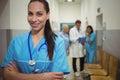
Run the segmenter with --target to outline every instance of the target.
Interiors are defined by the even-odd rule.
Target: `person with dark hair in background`
[[[49,22],[49,18],[50,14],[48,2],[45,0],[30,0],[30,1],[28,5],[28,16],[27,18],[29,23],[31,27],[31,31],[27,33],[17,36],[12,39],[8,48],[8,50],[4,60],[2,64],[3,72],[3,76],[4,80],[60,80],[62,79],[64,74],[68,74],[70,72],[69,70],[67,58],[65,48],[64,40],[60,37],[54,34],[52,30]]]
[[[86,62],[92,64],[94,60],[94,58],[96,54],[96,34],[95,34],[91,25],[88,25],[86,29]]]
[[[72,62],[73,70],[75,74],[75,76],[79,76],[80,74],[77,69],[76,63],[77,57],[79,59],[80,63],[80,71],[83,71],[84,69],[84,50],[83,45],[84,47],[84,42],[79,42],[79,40],[78,39],[85,36],[85,34],[83,30],[82,32],[81,25],[81,21],[80,20],[76,20],[75,25],[74,27],[70,29],[70,34],[69,32],[71,44],[70,49],[70,55],[72,58]]]

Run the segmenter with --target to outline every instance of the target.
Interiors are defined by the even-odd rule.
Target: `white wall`
[[[59,28],[59,5],[57,0],[46,0],[49,2],[50,10],[50,20],[52,28],[54,32],[57,32]]]
[[[10,14],[9,10],[10,12],[9,5],[9,0],[1,0],[0,3],[0,29],[9,29],[10,25],[10,15],[9,12]]]
[[[27,22],[27,5],[29,0],[1,0],[0,3],[0,12],[1,10],[0,15],[0,29],[29,29],[30,28],[28,23]]]
[[[10,0],[10,29],[29,29],[30,28],[28,23],[27,20],[27,7],[29,0]]]
[[[107,29],[111,30],[115,29],[115,30],[119,29],[120,31],[120,0],[104,0],[103,5],[102,9],[103,8],[104,17],[104,21],[105,21],[107,25]]]
[[[96,0],[81,0],[81,16],[82,24],[84,27],[85,30],[87,28],[85,27],[89,24],[92,25],[95,30],[96,28]]]
[[[81,13],[80,10],[81,12],[80,7],[80,3],[72,4],[74,3],[61,3],[60,6],[59,13],[60,11],[59,17],[59,21],[62,22],[75,22],[76,20],[81,18],[81,15],[80,17]]]
[[[110,30],[113,29],[111,30],[116,29],[120,29],[119,24],[120,26],[120,21],[119,23],[120,19],[120,15],[119,17],[120,11],[120,7],[119,9],[120,5],[119,7],[120,1],[120,0],[82,0],[81,5],[81,20],[83,21],[83,25],[85,25],[86,21],[86,18],[87,16],[88,24],[92,25],[95,30],[96,28],[96,16],[97,16],[102,13],[103,13],[103,23],[106,22],[106,28]],[[101,8],[100,11],[100,13],[97,13],[97,8]]]

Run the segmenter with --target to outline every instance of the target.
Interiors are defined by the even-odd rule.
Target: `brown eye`
[[[39,12],[38,11],[36,15],[39,17],[41,17],[43,14]]]
[[[34,14],[32,12],[28,12],[28,16],[32,16]]]

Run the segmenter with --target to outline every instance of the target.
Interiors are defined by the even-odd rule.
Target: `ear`
[[[48,20],[50,16],[50,12],[47,13],[47,18],[46,19]]]

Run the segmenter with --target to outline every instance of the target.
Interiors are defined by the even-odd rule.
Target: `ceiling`
[[[72,2],[73,3],[80,3],[82,1],[80,0],[74,0],[74,2]],[[59,3],[66,3],[65,1],[66,0],[58,0]],[[70,4],[71,2],[66,2]]]

